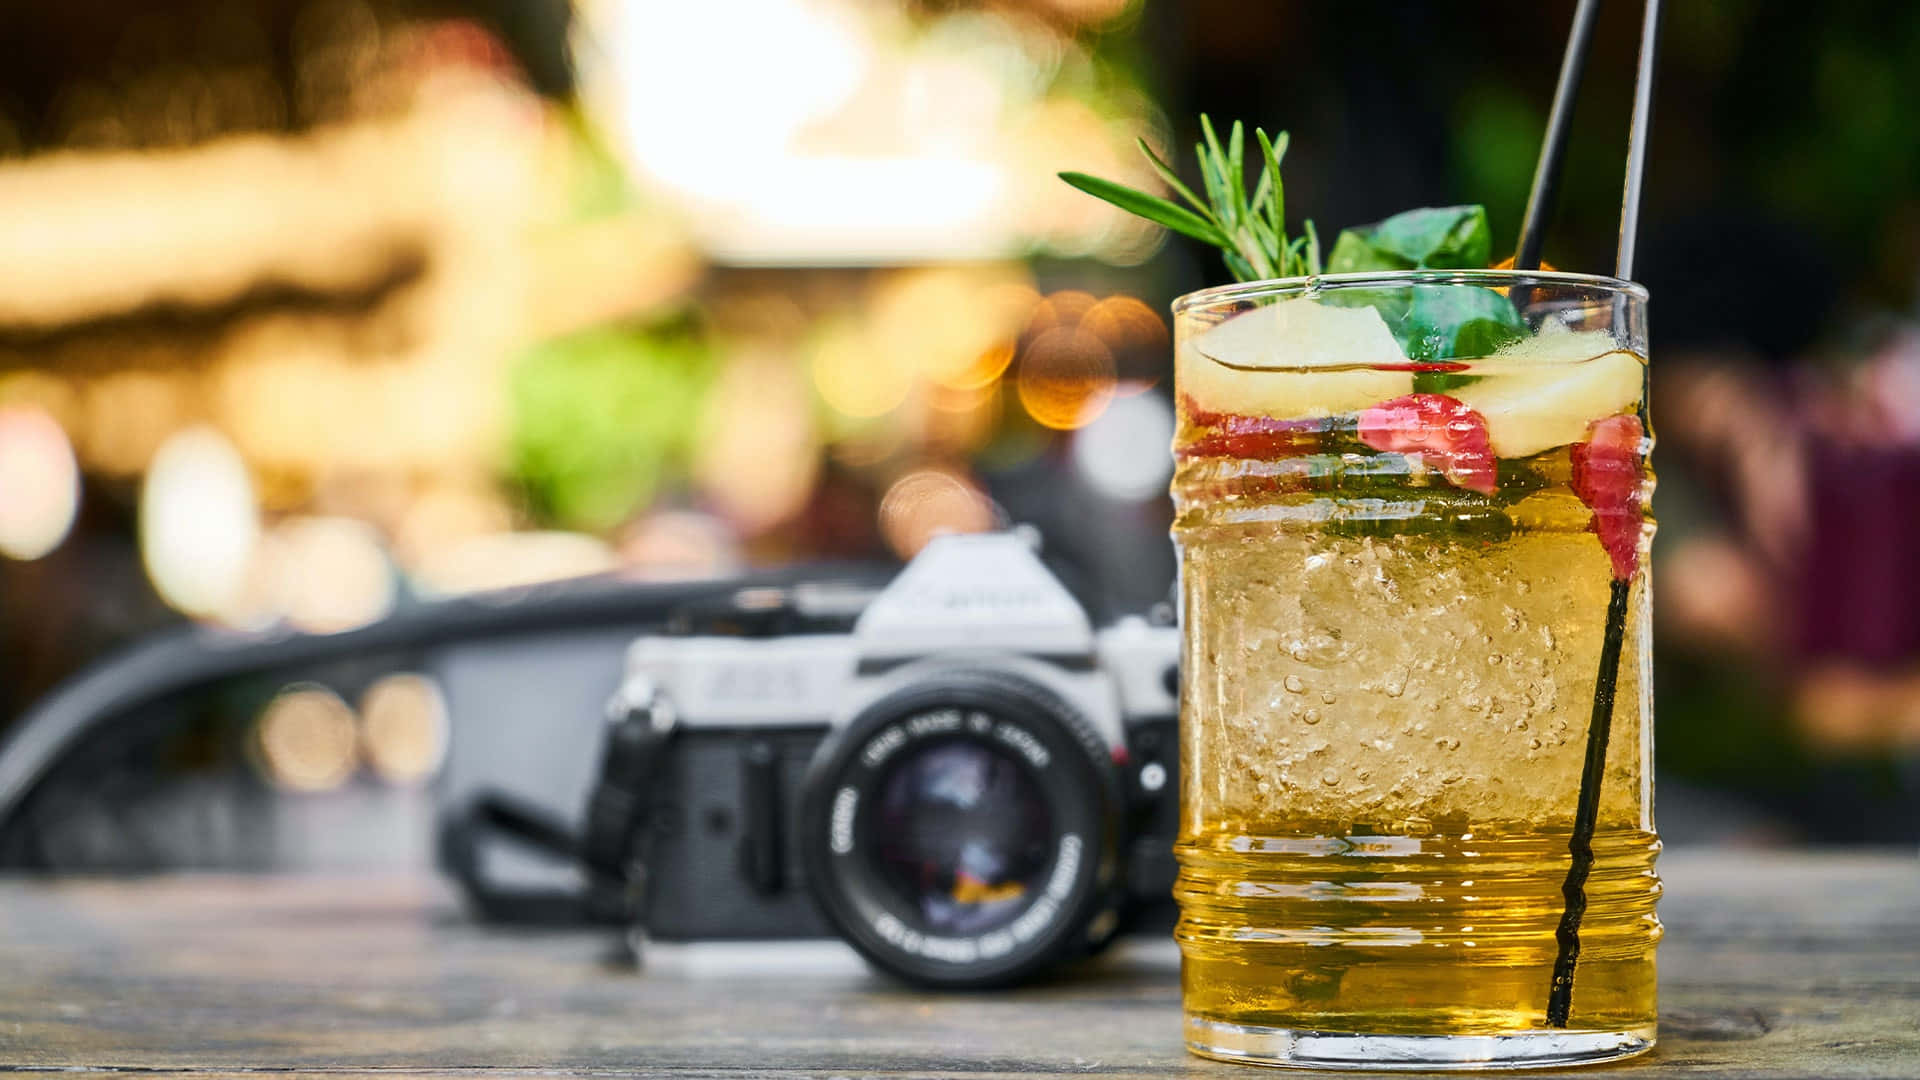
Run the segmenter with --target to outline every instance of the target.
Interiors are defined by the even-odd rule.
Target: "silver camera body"
[[[886,971],[925,985],[974,986],[1012,983],[1105,943],[1128,925],[1170,905],[1176,786],[1179,639],[1170,619],[1128,618],[1100,628],[1041,560],[1029,533],[938,536],[876,595],[829,587],[745,590],[686,632],[644,635],[630,644],[608,716],[659,736],[626,839],[628,857],[645,871],[637,914],[650,937],[671,940],[837,934]]]

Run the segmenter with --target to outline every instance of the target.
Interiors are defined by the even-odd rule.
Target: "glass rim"
[[[1193,309],[1252,299],[1328,289],[1454,284],[1493,287],[1534,284],[1590,287],[1624,295],[1645,303],[1649,294],[1644,284],[1612,276],[1550,270],[1462,269],[1420,269],[1389,271],[1366,271],[1256,280],[1209,287],[1185,294],[1175,299],[1170,307],[1176,316]]]

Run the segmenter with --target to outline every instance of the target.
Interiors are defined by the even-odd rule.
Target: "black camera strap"
[[[678,722],[671,703],[645,675],[635,675],[624,682],[607,705],[608,728],[597,779],[588,801],[579,853],[590,879],[589,915],[597,920],[645,925],[652,802],[658,799],[658,783],[665,750]]]
[[[587,803],[582,830],[577,833],[545,811],[498,792],[485,792],[473,800],[447,861],[492,918],[539,922],[586,920],[644,928],[652,810],[659,797],[658,784],[666,747],[676,728],[676,718],[670,703],[645,676],[635,676],[624,683],[608,703],[606,735],[595,782]],[[478,840],[491,833],[579,862],[587,877],[585,899],[510,895],[485,886],[478,867]]]

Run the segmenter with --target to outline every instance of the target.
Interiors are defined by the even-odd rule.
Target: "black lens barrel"
[[[1089,922],[1116,901],[1116,859],[1123,805],[1110,747],[1072,705],[1033,680],[992,668],[942,671],[880,698],[822,745],[801,800],[801,852],[812,895],[829,923],[874,965],[909,982],[940,987],[990,987],[1019,982],[1086,950]]]

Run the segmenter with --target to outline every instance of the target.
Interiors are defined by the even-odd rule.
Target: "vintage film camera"
[[[576,857],[588,872],[594,915],[664,941],[840,936],[882,970],[921,985],[982,988],[1030,978],[1170,912],[1176,806],[1178,639],[1170,618],[1131,617],[1100,629],[1038,557],[1032,534],[1018,532],[938,537],[882,590],[751,588],[677,612],[666,632],[644,634],[626,646],[622,682],[608,703],[600,765],[580,826],[570,831],[497,794],[475,794],[447,834],[446,859],[483,911],[513,914],[476,849],[501,834]]]

